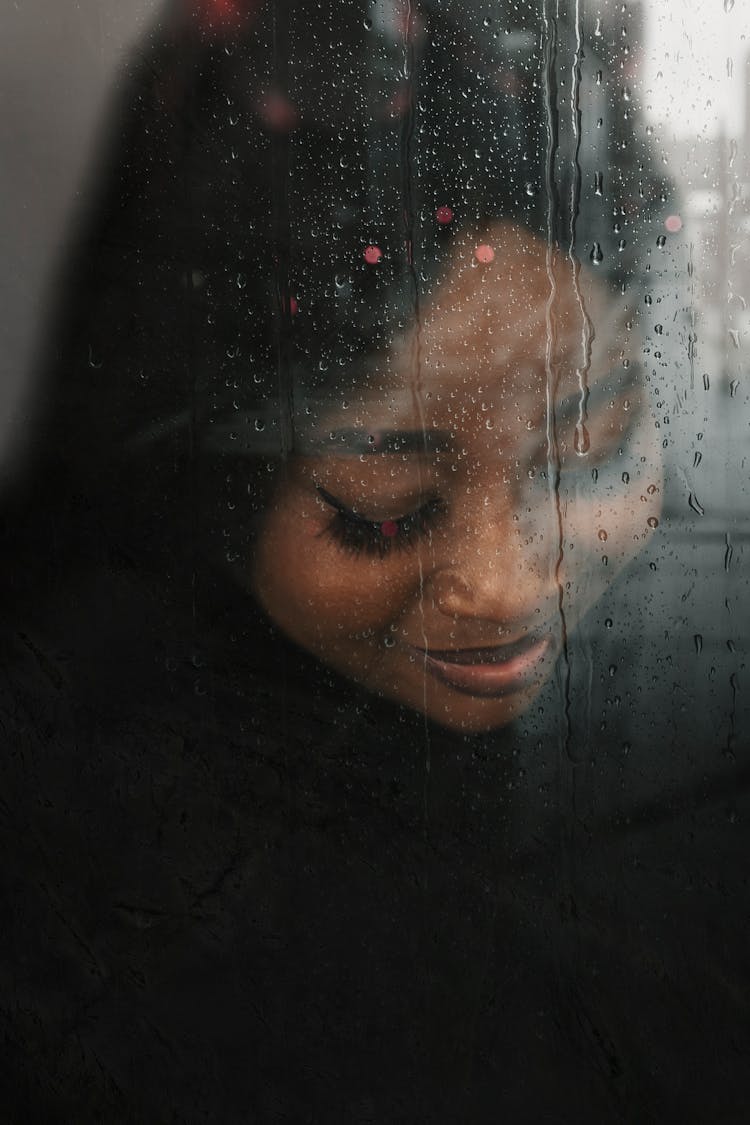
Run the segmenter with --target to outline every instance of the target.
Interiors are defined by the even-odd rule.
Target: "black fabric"
[[[3,704],[3,848],[9,877],[3,926],[4,1112],[8,1121],[489,1121],[505,1116],[537,1121],[741,1121],[748,1043],[746,818],[748,775],[742,751],[732,763],[696,732],[681,731],[681,772],[670,773],[667,740],[644,732],[628,753],[614,728],[594,747],[592,761],[571,762],[562,734],[531,723],[471,740],[452,736],[348,686],[254,621],[255,651],[263,650],[265,670],[222,672],[197,653],[178,659],[139,636],[131,615],[108,628],[108,642],[119,654],[115,678],[72,624],[92,617],[77,605],[61,620],[57,643],[16,630],[5,642]]]

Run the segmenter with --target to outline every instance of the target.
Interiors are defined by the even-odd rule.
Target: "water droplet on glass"
[[[603,196],[603,174],[601,171],[597,171],[594,176],[594,191],[596,195]]]
[[[688,499],[689,507],[698,514],[702,516],[705,514],[705,511],[695,495],[691,492]]]
[[[703,638],[701,634],[694,634],[694,642],[696,653],[699,654],[702,652],[703,644]]]
[[[594,241],[590,254],[590,259],[593,264],[598,265],[603,261],[604,256],[599,243]]]
[[[629,484],[630,480],[629,473],[627,472],[623,472],[622,475],[622,482],[625,484]]]
[[[650,294],[646,294],[644,300],[644,301],[647,306],[651,306],[652,304],[652,298]]]
[[[659,525],[659,520],[655,517],[649,517],[647,520],[647,525],[652,529],[656,529]]]
[[[575,428],[574,439],[574,450],[580,456],[586,455],[590,449],[590,439],[588,431],[584,424],[578,423]]]
[[[657,247],[661,249],[665,248],[666,242],[666,236],[662,234],[657,236],[656,243]]]
[[[608,537],[608,533],[604,528],[598,530],[598,539],[603,542],[607,541]]]
[[[730,393],[730,397],[735,398],[736,394],[739,387],[739,380],[735,379],[730,381],[729,387]]]
[[[725,545],[724,568],[726,572],[729,572],[733,555],[733,547],[730,542],[728,532],[725,535]]]
[[[736,329],[729,329],[728,332],[733,345],[738,351],[741,347],[740,332]]]
[[[723,0],[723,8],[726,13],[730,13],[733,9],[735,0]]]
[[[656,334],[661,335],[663,332],[663,325],[659,324],[654,325],[654,330]]]

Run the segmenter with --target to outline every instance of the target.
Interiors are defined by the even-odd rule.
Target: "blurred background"
[[[104,129],[105,108],[115,74],[135,41],[157,17],[160,0],[10,0],[4,5],[0,55],[0,240],[4,265],[0,275],[0,469],[5,482],[12,474],[13,462],[23,453],[24,439],[33,414],[35,359],[52,294],[54,272],[81,197],[87,169],[95,155],[98,134]]]

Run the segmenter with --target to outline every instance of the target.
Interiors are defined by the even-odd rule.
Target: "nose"
[[[495,483],[491,489],[466,493],[466,503],[444,531],[433,539],[433,566],[425,577],[424,590],[439,613],[458,622],[471,620],[502,628],[510,632],[516,627],[552,615],[556,597],[553,523],[545,506],[520,514],[517,500]]]

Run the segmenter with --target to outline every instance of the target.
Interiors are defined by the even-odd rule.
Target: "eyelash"
[[[317,490],[322,499],[335,513],[323,533],[331,537],[342,550],[355,555],[367,555],[382,558],[393,551],[402,551],[411,549],[419,539],[427,536],[446,510],[446,503],[439,498],[433,498],[416,510],[397,519],[385,521],[371,521],[352,511],[319,485]],[[384,523],[393,523],[396,527],[395,534],[385,535],[381,529]]]

